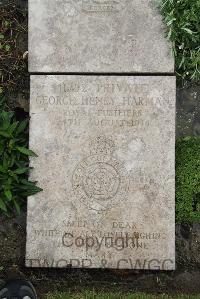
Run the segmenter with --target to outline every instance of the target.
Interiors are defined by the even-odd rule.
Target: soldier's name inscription
[[[163,101],[161,94],[150,92],[148,84],[142,83],[131,84],[125,81],[110,83],[96,81],[93,87],[94,92],[94,96],[91,95],[88,89],[90,84],[80,82],[80,80],[72,80],[69,82],[64,82],[55,86],[56,93],[51,95],[43,94],[37,94],[34,100],[41,109],[41,111],[49,107],[50,110],[59,108],[59,106],[63,107],[67,116],[64,121],[65,126],[82,125],[82,122],[87,122],[92,126],[109,127],[122,126],[132,127],[133,129],[139,127],[144,129],[150,126],[154,120],[146,111],[155,107],[160,107],[161,113],[165,113],[165,109],[170,109],[171,102],[167,97],[165,101]],[[143,97],[140,96],[139,90],[143,89]],[[119,94],[116,100],[115,94]]]

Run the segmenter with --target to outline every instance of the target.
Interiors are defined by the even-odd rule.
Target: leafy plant
[[[34,194],[42,190],[36,186],[36,182],[28,181],[28,174],[30,169],[28,156],[36,156],[36,154],[32,151],[27,148],[27,139],[28,141],[27,130],[28,120],[26,120],[19,122],[15,120],[13,112],[7,112],[3,110],[0,114],[0,212],[6,215],[10,215],[13,211],[13,207],[19,215],[22,204],[23,204],[26,199],[26,197]]]
[[[168,33],[168,39],[172,42],[174,55],[175,57],[176,71],[178,78],[179,85],[184,85],[189,82],[197,82],[200,78],[200,0],[161,0],[161,11],[164,17],[164,20],[166,24]]]
[[[200,138],[196,137],[186,137],[178,140],[176,147],[176,214],[177,222],[200,222]]]

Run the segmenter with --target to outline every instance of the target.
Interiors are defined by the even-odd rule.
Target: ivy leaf
[[[19,122],[13,122],[15,123],[11,124],[8,130],[9,134],[12,134],[16,128]]]
[[[20,213],[21,209],[19,204],[18,203],[14,198],[13,201],[13,202],[18,215],[20,215]]]
[[[6,173],[6,169],[1,165],[0,166],[0,172],[5,173]]]
[[[9,162],[8,164],[9,158],[7,153],[5,153],[3,159],[3,167],[4,169],[8,169],[8,166]]]
[[[0,209],[4,211],[5,212],[7,212],[7,208],[3,200],[0,198]]]
[[[21,122],[20,123],[17,128],[15,134],[17,135],[24,131],[26,128],[28,124],[28,119],[26,119]]]
[[[16,147],[17,150],[22,153],[28,156],[30,156],[37,157],[37,156],[33,151],[28,149],[24,147]]]
[[[5,138],[9,138],[12,136],[10,134],[5,131],[1,130],[0,131],[0,136],[7,137]]]
[[[25,168],[20,168],[14,171],[15,174],[22,174],[27,172],[28,170],[29,172],[29,168],[27,167]]]
[[[12,199],[12,194],[10,190],[6,190],[5,192],[4,190],[4,193],[8,200],[11,201]]]

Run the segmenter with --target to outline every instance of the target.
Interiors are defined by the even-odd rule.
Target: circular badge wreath
[[[73,174],[72,182],[74,192],[77,198],[89,208],[95,210],[100,211],[104,211],[114,206],[127,198],[128,191],[129,187],[129,177],[127,172],[121,161],[119,161],[112,155],[115,149],[115,145],[113,141],[103,136],[99,136],[90,142],[90,154],[81,161],[77,166]]]

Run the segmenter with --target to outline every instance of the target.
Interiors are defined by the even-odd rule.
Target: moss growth
[[[190,222],[200,222],[200,138],[196,137],[185,137],[187,138],[182,138],[177,141],[176,150],[176,216],[177,222],[181,222],[185,223]]]

